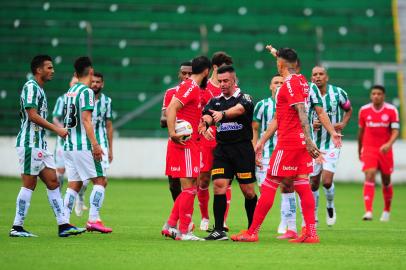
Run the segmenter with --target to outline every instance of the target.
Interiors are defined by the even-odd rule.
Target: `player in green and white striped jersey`
[[[252,125],[253,131],[253,139],[252,141],[254,146],[257,144],[258,138],[262,137],[268,127],[268,125],[274,117],[276,109],[275,95],[277,90],[283,83],[283,78],[279,74],[273,75],[273,77],[269,86],[271,92],[271,96],[258,102],[254,108],[254,112]],[[269,160],[276,145],[277,139],[276,132],[270,139],[266,141],[262,155],[262,167],[256,166],[256,177],[258,181],[259,187],[265,179],[268,167],[269,167]]]
[[[104,78],[101,73],[95,72],[93,76],[91,87],[94,92],[95,96],[95,102],[94,109],[92,113],[92,120],[95,132],[96,138],[98,142],[101,146],[103,151],[103,155],[101,163],[103,167],[103,169],[107,171],[110,163],[113,159],[113,135],[112,114],[111,99],[101,92],[104,86]],[[75,208],[75,212],[77,216],[81,216],[83,214],[84,206],[84,194],[86,190],[89,181],[84,181],[83,185],[78,195],[76,202]]]
[[[331,137],[325,128],[321,125],[317,115],[315,115],[314,128],[314,141],[319,149],[326,154],[323,155],[325,160],[322,164],[318,163],[315,163],[313,173],[311,177],[312,190],[318,202],[320,180],[322,180],[323,186],[327,201],[327,218],[326,216],[327,225],[331,226],[335,224],[336,220],[336,214],[334,204],[334,188],[333,179],[340,153],[340,149],[335,147]],[[327,83],[329,79],[326,69],[319,66],[315,66],[312,71],[312,81],[316,84],[320,91],[323,107],[337,132],[341,133],[344,128],[350,119],[352,112],[352,108],[346,92],[339,87]],[[316,202],[316,215],[318,205]]]
[[[23,225],[29,208],[32,195],[37,183],[38,175],[45,184],[47,188],[48,199],[56,217],[57,223],[59,226],[59,236],[64,237],[71,235],[78,234],[84,231],[73,226],[69,225],[63,210],[63,203],[56,175],[54,162],[52,154],[47,149],[47,144],[45,136],[46,129],[53,131],[63,138],[67,135],[67,130],[50,123],[46,120],[48,112],[46,95],[42,87],[47,82],[51,80],[54,74],[54,70],[51,57],[46,55],[39,55],[34,57],[31,63],[31,68],[34,78],[25,83],[20,96],[21,112],[21,128],[16,141],[16,147],[19,160],[20,170],[23,184],[17,197],[15,218],[9,234],[12,237],[33,237],[35,235],[24,230]]]
[[[78,79],[78,83],[71,87],[65,95],[64,106],[64,123],[69,132],[64,145],[64,153],[65,163],[68,179],[68,187],[64,198],[65,214],[69,219],[74,205],[75,201],[84,181],[90,179],[94,184],[90,199],[89,219],[86,226],[88,231],[99,231],[103,233],[108,233],[112,231],[111,228],[106,228],[101,221],[99,213],[101,207],[104,199],[105,189],[107,182],[105,176],[105,172],[101,164],[103,152],[101,147],[96,138],[92,122],[92,113],[95,103],[93,90],[89,88],[91,84],[94,72],[91,61],[88,57],[80,57],[74,62],[75,71],[75,75]]]

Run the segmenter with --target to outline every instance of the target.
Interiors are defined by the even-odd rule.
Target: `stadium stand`
[[[208,46],[208,55],[222,49],[233,56],[241,88],[258,100],[268,94],[268,82],[272,74],[276,73],[275,63],[264,50],[267,41],[278,47],[287,46],[298,49],[303,65],[302,73],[309,77],[312,66],[321,60],[395,62],[395,50],[390,1],[370,0],[346,0],[333,2],[325,0],[287,1],[272,2],[255,0],[248,2],[239,0],[230,2],[207,0],[203,6],[200,1],[193,0],[184,5],[182,1],[140,1],[120,0],[114,1],[100,0],[91,2],[75,0],[61,1],[12,1],[4,2],[0,11],[0,53],[2,61],[0,68],[0,135],[15,135],[18,131],[19,91],[29,72],[29,62],[36,53],[47,53],[54,58],[56,72],[54,80],[48,84],[46,88],[51,110],[57,96],[66,91],[73,71],[72,64],[77,55],[91,55],[97,70],[105,74],[106,83],[105,93],[112,97],[116,120],[138,108],[176,83],[177,67],[179,63],[200,54]],[[372,69],[330,69],[330,81],[348,91],[356,111],[369,100],[366,89],[373,83],[374,75]],[[117,129],[121,136],[165,136],[166,131],[159,128],[160,101],[138,116]],[[396,74],[386,74],[385,79],[389,101],[396,101],[397,93]],[[347,131],[346,138],[354,138],[356,133],[356,112]],[[316,35],[317,26],[323,30],[323,36]]]

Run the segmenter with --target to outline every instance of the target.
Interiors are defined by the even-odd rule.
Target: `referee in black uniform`
[[[228,237],[223,227],[227,201],[226,200],[226,192],[227,188],[235,176],[238,181],[245,198],[245,207],[247,215],[249,228],[251,224],[257,201],[254,184],[256,182],[255,173],[255,153],[251,142],[253,135],[251,126],[253,115],[254,105],[250,96],[241,92],[240,89],[235,87],[235,83],[236,77],[234,68],[228,65],[218,68],[218,81],[223,94],[219,96],[211,99],[204,109],[203,113],[202,122],[199,127],[199,132],[208,137],[206,133],[208,127],[212,125],[216,126],[217,131],[216,135],[217,145],[214,151],[214,159],[211,174],[214,185],[214,195],[213,208],[215,219],[215,228],[205,240],[228,240]]]

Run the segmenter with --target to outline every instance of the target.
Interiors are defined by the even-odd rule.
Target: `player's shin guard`
[[[68,223],[65,216],[64,206],[62,197],[59,188],[55,188],[57,189],[51,190],[47,189],[47,193],[49,202],[54,213],[57,221],[57,224],[60,225]]]
[[[220,194],[216,195],[215,193],[213,201],[213,211],[215,219],[215,230],[223,231],[224,229],[224,218],[227,206],[227,198],[225,194]]]
[[[66,219],[68,222],[69,224],[70,219],[70,215],[73,209],[75,200],[77,196],[78,193],[74,190],[70,188],[67,188],[64,199],[64,210]]]
[[[197,195],[199,203],[199,206],[201,214],[202,219],[205,218],[205,219],[209,219],[208,207],[209,199],[210,197],[208,188],[202,189],[203,188],[198,188]]]
[[[306,225],[306,233],[311,237],[315,237],[317,234],[315,226],[315,202],[310,186],[308,179],[294,179],[294,188],[300,197],[300,201],[303,215]]]
[[[193,213],[194,201],[197,191],[196,187],[191,187],[193,188],[187,188],[182,191],[181,199],[179,203],[179,231],[183,234],[184,234],[188,233],[189,229],[189,225],[191,222]]]
[[[281,221],[285,224],[287,225],[287,229],[293,231],[297,232],[296,223],[296,200],[295,193],[293,192],[291,193],[282,193],[281,196],[282,197],[281,204]]]
[[[100,210],[102,206],[104,200],[105,194],[105,190],[104,186],[100,185],[94,185],[93,188],[89,201],[90,202],[89,217],[89,221],[92,222],[99,221],[100,219]]]
[[[15,218],[13,224],[15,226],[23,226],[25,218],[26,218],[30,203],[33,191],[24,187],[21,187],[20,191],[17,197],[16,204],[16,209]]]
[[[393,188],[392,184],[391,184],[387,186],[383,185],[382,188],[383,195],[384,201],[384,211],[390,212],[391,208],[391,204],[393,196]]]
[[[334,204],[335,188],[334,183],[333,183],[330,188],[326,189],[328,188],[323,187],[324,192],[326,197],[327,203],[327,208],[334,208]]]
[[[364,203],[366,212],[372,212],[374,196],[375,192],[375,183],[373,182],[366,181],[365,180],[363,193],[364,197]]]
[[[227,199],[226,203],[227,203],[225,212],[224,217],[224,222],[228,221],[227,220],[229,210],[232,196],[232,190],[231,186],[232,185],[228,186],[226,193],[226,199]]]
[[[278,186],[279,188],[280,181],[276,179],[265,179],[261,186],[262,192],[257,204],[254,214],[252,223],[248,231],[249,234],[257,234],[267,214],[272,207],[276,193]]]
[[[253,217],[257,203],[258,199],[256,194],[252,199],[245,198],[245,208],[248,221],[248,229],[251,225],[253,220]]]

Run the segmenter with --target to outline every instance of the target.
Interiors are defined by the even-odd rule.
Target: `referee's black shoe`
[[[227,240],[229,239],[225,231],[217,230],[215,229],[204,239],[208,241],[211,240],[219,240],[217,241]]]

